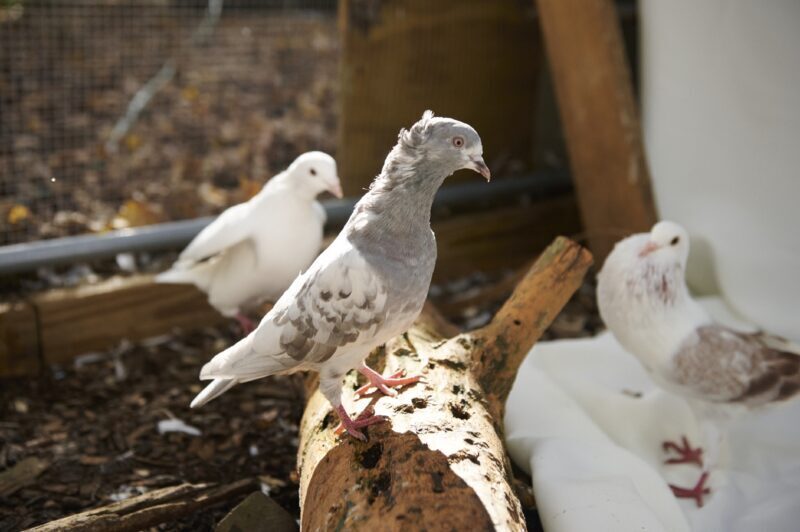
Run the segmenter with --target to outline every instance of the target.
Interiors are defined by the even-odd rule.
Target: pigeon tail
[[[252,348],[253,337],[254,333],[250,335],[218,354],[202,367],[199,378],[203,380],[220,379],[233,379],[240,383],[246,382],[285,371],[287,368],[274,356],[266,356],[256,353]]]
[[[224,393],[238,383],[235,379],[215,379],[200,392],[192,401],[189,408],[197,408],[202,406]]]

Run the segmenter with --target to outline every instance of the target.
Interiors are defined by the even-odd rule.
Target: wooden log
[[[164,523],[169,523],[199,510],[236,499],[244,494],[258,489],[258,482],[254,479],[243,479],[227,485],[199,484],[183,484],[156,490],[102,507],[76,514],[29,529],[30,532],[133,532]]]
[[[376,397],[357,401],[355,411],[363,410],[368,404],[390,421],[368,427],[368,442],[333,435],[336,419],[329,404],[317,390],[310,397],[301,424],[299,457],[302,530],[525,530],[524,517],[512,488],[510,463],[503,445],[502,415],[505,401],[518,368],[525,355],[579,285],[592,260],[590,254],[569,240],[560,237],[537,261],[490,324],[480,330],[459,334],[428,305],[412,330],[385,346],[385,373],[403,369],[411,374],[423,372],[425,381],[403,389],[397,397]],[[358,386],[353,373],[345,380],[345,390]]]
[[[340,63],[340,104],[337,160],[345,192],[353,194],[368,186],[381,167],[389,148],[395,143],[398,130],[417,121],[425,109],[471,123],[482,136],[486,160],[495,175],[501,175],[506,167],[529,168],[532,161],[535,106],[541,47],[533,7],[517,0],[392,0],[341,0],[339,4],[339,25],[342,49]]]
[[[571,168],[583,220],[595,258],[600,265],[618,238],[630,233],[649,230],[657,218],[635,100],[618,17],[613,0],[536,0],[547,53],[566,139]]]
[[[192,329],[224,322],[224,318],[208,305],[205,295],[192,286],[155,284],[150,274],[111,279],[97,284],[75,288],[54,290],[33,296],[26,302],[0,304],[0,376],[33,375],[40,370],[40,353],[44,364],[65,363],[85,352],[111,348],[124,338],[134,341],[167,333],[175,328]],[[530,257],[532,250],[541,248],[558,232],[574,233],[580,230],[576,205],[571,195],[542,201],[525,206],[500,208],[452,217],[434,223],[440,255],[434,279],[442,281],[477,271],[490,271],[518,266]]]

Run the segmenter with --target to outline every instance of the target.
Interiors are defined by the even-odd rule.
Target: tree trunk
[[[542,254],[489,325],[476,331],[460,334],[429,305],[410,331],[385,346],[385,373],[403,369],[409,374],[423,373],[425,381],[404,388],[396,398],[377,395],[357,401],[353,410],[360,412],[369,405],[391,421],[369,427],[367,443],[333,433],[337,420],[325,398],[316,390],[310,397],[301,424],[299,458],[302,530],[525,530],[525,524],[518,499],[512,491],[510,462],[503,446],[502,422],[504,403],[523,358],[580,284],[591,262],[591,254],[566,238],[559,238]],[[358,386],[353,372],[345,380],[345,389]]]

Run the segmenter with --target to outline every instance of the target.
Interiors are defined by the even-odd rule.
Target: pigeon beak
[[[466,167],[480,174],[489,182],[491,178],[491,174],[490,170],[480,155],[477,155],[470,158],[470,164]]]
[[[338,180],[333,184],[329,186],[328,191],[329,192],[334,196],[339,199],[343,198],[343,193],[340,182]]]
[[[660,248],[659,245],[651,241],[649,241],[642,249],[639,254],[639,257],[645,257],[652,253]]]

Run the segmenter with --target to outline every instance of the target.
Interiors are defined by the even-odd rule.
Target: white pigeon
[[[689,252],[688,233],[677,223],[663,221],[656,224],[649,233],[636,234],[617,243],[598,276],[597,298],[601,317],[623,347],[637,357],[656,383],[665,389],[688,399],[704,429],[709,455],[703,461],[701,448],[693,449],[684,436],[681,444],[664,441],[664,451],[676,451],[680,455],[665,463],[692,463],[709,468],[713,466],[726,422],[740,412],[790,398],[800,391],[800,357],[785,340],[763,334],[742,333],[713,322],[707,312],[690,296],[685,280],[685,268]],[[671,487],[678,497],[694,498],[702,506],[702,497],[710,491],[705,485],[709,472],[705,470],[694,488]]]
[[[359,429],[385,419],[368,411],[354,420],[349,417],[341,401],[342,378],[356,366],[372,385],[384,393],[394,395],[392,388],[416,382],[418,377],[383,376],[366,366],[364,360],[373,349],[408,329],[421,312],[427,295],[436,259],[435,239],[430,227],[430,213],[435,193],[447,176],[462,168],[472,169],[489,179],[490,173],[482,158],[482,143],[476,131],[467,124],[448,118],[435,117],[429,110],[410,130],[401,130],[397,143],[386,159],[382,171],[356,206],[349,220],[335,240],[289,288],[251,334],[215,357],[201,369],[200,379],[214,379],[192,402],[191,407],[200,406],[237,384],[272,375],[304,370],[320,372],[320,390],[332,405],[349,434],[362,440],[366,438]]]
[[[318,194],[327,191],[341,199],[342,193],[335,160],[323,152],[313,151],[302,154],[285,170],[268,181],[259,193],[246,202],[230,207],[199,233],[183,251],[172,268],[156,277],[156,282],[193,284],[208,294],[208,302],[225,316],[237,318],[245,333],[249,333],[255,326],[241,311],[266,300],[276,300],[302,270],[308,267],[320,251],[326,217],[324,209],[316,200]]]

